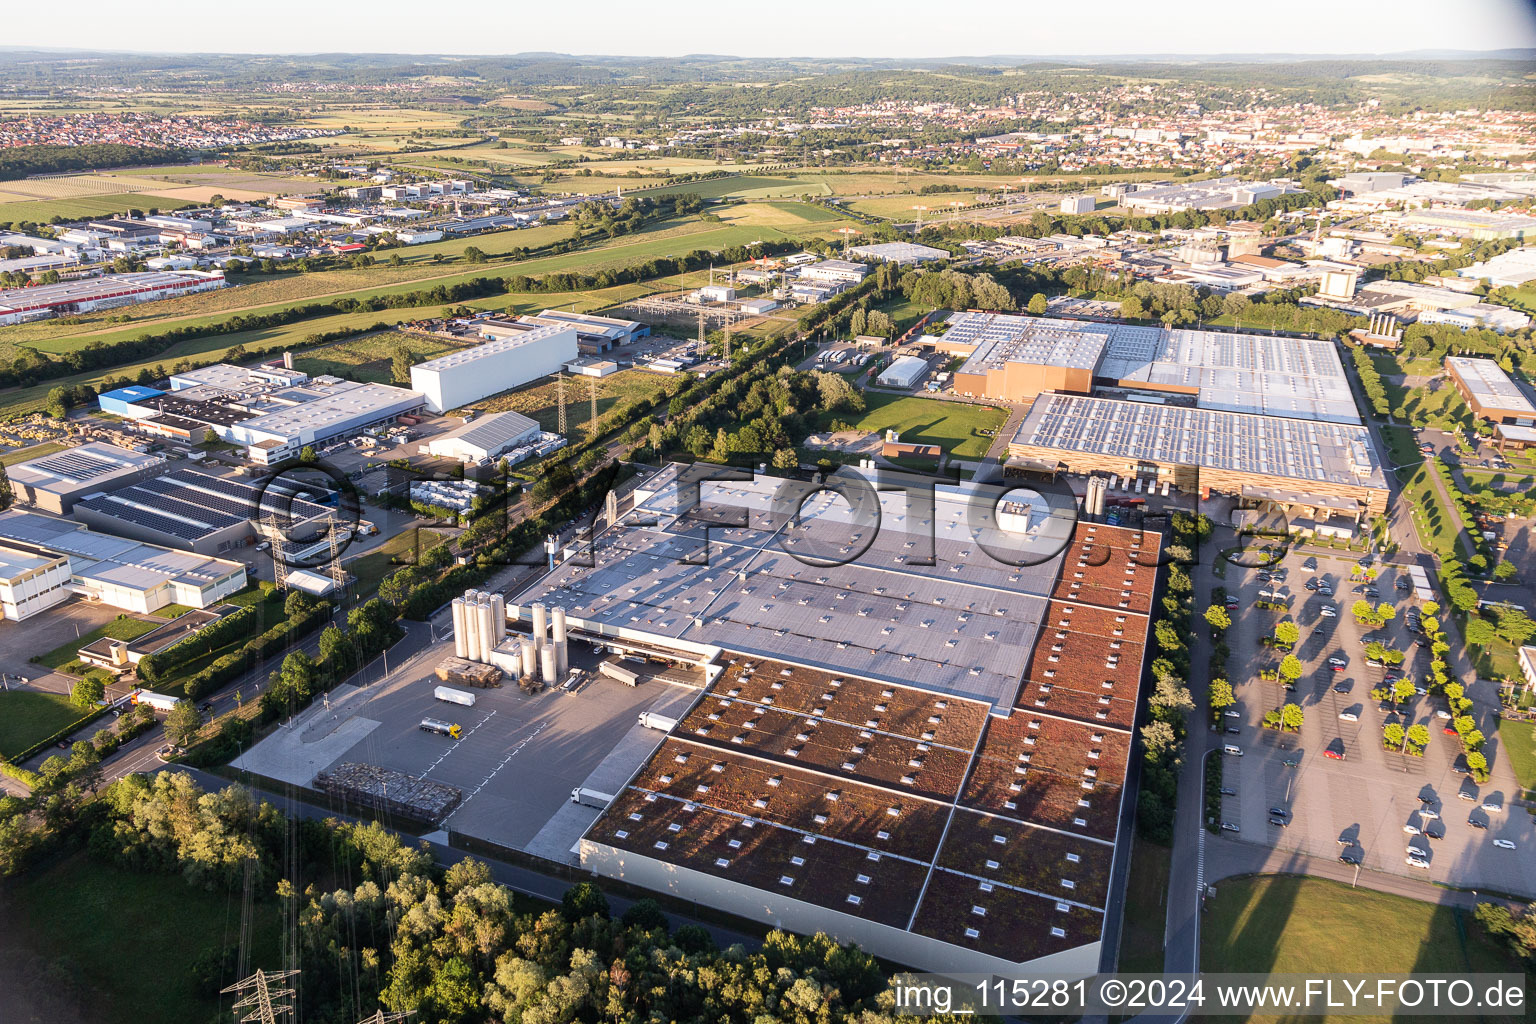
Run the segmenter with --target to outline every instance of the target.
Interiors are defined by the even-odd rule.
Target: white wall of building
[[[0,582],[0,612],[4,619],[19,621],[52,607],[68,599],[71,593],[67,588],[70,578],[68,560],[62,558],[53,564]]]
[[[463,406],[493,394],[523,385],[556,372],[579,356],[576,328],[550,326],[487,342],[474,348],[452,353],[411,368],[411,389],[425,394],[428,409],[438,413]]]

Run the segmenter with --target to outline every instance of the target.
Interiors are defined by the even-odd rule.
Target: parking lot
[[[1282,562],[1289,574],[1280,588],[1291,595],[1290,615],[1302,630],[1295,653],[1305,669],[1293,692],[1257,677],[1260,667],[1277,666],[1282,655],[1259,643],[1286,615],[1252,607],[1262,589],[1274,592],[1277,585],[1260,580],[1257,570],[1229,566],[1223,583],[1239,605],[1228,633],[1237,716],[1223,719],[1223,742],[1241,748],[1243,756],[1224,755],[1222,821],[1237,827],[1228,837],[1313,856],[1358,858],[1364,867],[1466,887],[1536,894],[1536,826],[1524,809],[1509,807],[1508,767],[1497,763],[1496,743],[1489,742],[1495,780],[1481,786],[1456,769],[1461,760],[1459,740],[1444,734],[1443,699],[1420,694],[1396,710],[1369,697],[1391,670],[1367,666],[1363,639],[1377,639],[1408,654],[1400,671],[1418,683],[1428,674],[1429,657],[1404,625],[1411,592],[1396,589],[1397,569],[1383,565],[1373,604],[1385,601],[1398,609],[1398,616],[1377,630],[1357,625],[1349,608],[1364,596],[1349,579],[1354,558],[1318,556],[1316,570],[1306,568],[1307,556],[1293,553]],[[1382,729],[1390,722],[1427,725],[1431,737],[1423,758],[1383,750]],[[1479,729],[1496,738],[1496,695],[1483,683],[1468,687]],[[1264,714],[1289,702],[1299,704],[1306,717],[1299,735],[1261,728]],[[1307,591],[1304,583],[1312,577],[1332,584],[1332,596]],[[1428,868],[1407,865],[1409,845],[1419,848]],[[1271,825],[1272,809],[1283,811],[1287,827]],[[1498,848],[1495,838],[1515,843],[1515,850]],[[1338,609],[1335,618],[1322,613],[1330,605]]]

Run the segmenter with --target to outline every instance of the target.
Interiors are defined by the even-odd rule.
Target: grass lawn
[[[591,390],[595,380],[597,394],[598,432],[607,429],[604,422],[607,413],[621,400],[662,395],[675,378],[644,370],[629,369],[619,371],[602,378],[576,377],[565,382],[565,392],[568,425],[572,430],[581,429],[583,438],[590,436]],[[558,425],[558,389],[554,381],[499,394],[472,404],[471,408],[483,412],[515,411],[536,419],[544,430],[555,431]]]
[[[211,892],[190,886],[180,875],[126,870],[76,854],[20,878],[12,887],[12,936],[22,935],[27,949],[76,973],[85,992],[84,1018],[103,1022],[204,1021],[214,1018],[220,1009],[220,999],[199,993],[190,966],[204,951],[239,945],[241,892]],[[280,967],[280,919],[276,901],[266,900],[253,904],[251,966]],[[227,1011],[231,997],[224,996],[223,1008]],[[221,978],[221,986],[238,979]]]
[[[173,619],[194,609],[189,606],[173,603],[164,606],[150,613],[154,616],[168,620]]]
[[[20,462],[42,457],[64,449],[66,445],[53,442],[45,442],[45,443],[11,451],[0,457],[0,465],[10,466]]]
[[[18,690],[0,691],[0,756],[9,757],[24,750],[85,717],[64,695]]]
[[[953,457],[974,458],[984,456],[992,441],[992,437],[980,435],[979,431],[999,429],[1006,420],[1006,411],[991,407],[932,399],[872,393],[865,393],[866,411],[853,425],[859,430],[882,433],[888,429],[898,430],[903,441],[937,444]],[[833,419],[846,419],[848,414],[824,414],[819,419],[817,430],[824,430]]]
[[[1171,853],[1169,848],[1150,843],[1138,837],[1134,842],[1120,941],[1119,971],[1130,973],[1162,973],[1164,966],[1164,946]]]
[[[1202,927],[1201,969],[1205,972],[1299,973],[1303,974],[1374,973],[1399,975],[1414,972],[1521,972],[1521,968],[1500,944],[1489,941],[1469,913],[1327,880],[1290,876],[1258,876],[1220,881]],[[1333,1015],[1308,1018],[1315,1021],[1363,1019]],[[1524,1020],[1523,1014],[1507,1017],[1484,1016],[1482,1020]]]
[[[295,358],[295,368],[312,375],[330,374],[348,379],[386,384],[397,384],[393,372],[393,360],[396,349],[402,347],[410,353],[412,364],[424,362],[459,347],[447,343],[402,332],[391,331],[384,333],[339,341],[308,350]]]
[[[69,220],[125,214],[134,209],[147,212],[151,208],[166,213],[198,204],[191,200],[119,192],[94,196],[45,200],[0,203],[0,222],[16,223],[26,221],[46,223],[56,216]]]
[[[1424,462],[1424,457],[1417,447],[1417,442],[1410,428],[1402,426],[1382,426],[1381,431],[1388,447],[1388,454],[1391,464],[1395,466],[1413,465]]]
[[[157,628],[161,623],[122,616],[111,621],[77,639],[69,641],[50,652],[32,657],[32,661],[57,670],[75,660],[77,650],[102,637],[109,637],[119,640],[132,640]]]
[[[681,183],[643,191],[639,194],[650,198],[671,195],[694,194],[706,199],[719,198],[732,195],[767,195],[824,194],[826,188],[818,183],[802,181],[796,178],[787,178],[744,175],[733,176]]]
[[[346,563],[344,568],[358,578],[355,591],[359,603],[375,593],[383,579],[407,564],[414,564],[420,556],[445,540],[444,534],[425,528],[409,528],[384,542],[379,548]]]
[[[1536,737],[1532,734],[1536,727],[1530,721],[1520,722],[1502,718],[1499,725],[1499,741],[1520,785],[1528,791],[1536,791]]]

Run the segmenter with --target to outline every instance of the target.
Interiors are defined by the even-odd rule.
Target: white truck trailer
[[[601,810],[605,808],[616,798],[612,795],[583,787],[575,787],[571,793],[571,802],[584,806]]]
[[[473,694],[447,686],[437,686],[434,690],[434,697],[438,700],[466,707],[473,707],[476,702],[476,698]]]
[[[638,722],[643,727],[669,732],[676,728],[678,724],[678,719],[650,712],[640,712],[638,716]]]

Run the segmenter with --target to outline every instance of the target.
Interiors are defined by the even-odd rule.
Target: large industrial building
[[[1010,443],[1009,454],[1026,462],[1084,474],[1098,473],[1129,480],[1168,484],[1207,497],[1214,490],[1261,504],[1283,505],[1324,519],[1339,514],[1355,521],[1384,511],[1391,492],[1364,426],[1066,394],[1046,394],[1037,399]]]
[[[411,368],[411,387],[424,395],[427,409],[439,413],[464,406],[496,393],[515,388],[556,372],[579,356],[577,330],[574,326],[552,324],[514,331],[474,347],[450,353]]]
[[[508,411],[481,416],[447,433],[432,438],[424,447],[426,453],[437,457],[453,459],[468,464],[485,464],[517,449],[535,444],[542,438],[542,432],[538,422],[517,412]]]
[[[708,688],[580,840],[582,868],[801,932],[821,931],[898,962],[929,971],[1098,970],[1125,805],[1123,797],[1157,574],[1158,535],[1084,523],[1035,501],[995,505],[961,488],[940,487],[929,509],[895,492],[878,495],[880,529],[853,524],[844,503],[823,492],[803,504],[775,502],[776,479],[712,483],[671,465],[636,488],[634,509],[597,538],[591,559],[570,559],[517,598],[510,617],[537,620],[547,605],[574,634],[702,669]]]
[[[1536,447],[1536,406],[1524,390],[1492,360],[1464,357],[1448,357],[1445,362],[1449,376],[1475,416],[1489,421],[1493,424],[1498,446],[1502,450]]]
[[[246,586],[246,569],[243,563],[219,559],[95,532],[78,523],[33,513],[12,510],[0,514],[0,547],[50,561],[60,557],[68,559],[67,591],[127,611],[146,613],[174,603],[202,609],[217,604]]]
[[[1211,180],[1179,184],[1138,186],[1120,196],[1120,206],[1145,214],[1173,213],[1188,210],[1221,210],[1245,207],[1264,199],[1276,198],[1299,190],[1287,183],[1273,182],[1242,182],[1230,176]]]
[[[135,421],[139,429],[161,436],[198,444],[209,429],[226,442],[247,446],[250,459],[269,466],[298,456],[305,446],[319,447],[333,440],[355,436],[370,428],[387,424],[422,409],[426,399],[420,392],[376,383],[361,383],[330,376],[312,377],[279,363],[250,368],[227,364],[216,364],[172,375],[170,393],[146,389],[151,394],[143,398],[125,388],[102,397],[103,407]]]
[[[848,250],[849,255],[880,262],[889,262],[905,266],[950,259],[952,254],[946,250],[914,243],[898,241],[855,246]]]
[[[1249,334],[1076,321],[963,311],[949,316],[944,334],[922,339],[924,345],[967,358],[953,378],[957,393],[1023,403],[1048,390],[1087,394],[1097,386],[1145,392],[1192,400],[1201,408],[1347,423],[1361,423],[1337,350],[1330,342]]]
[[[83,497],[153,478],[162,472],[166,460],[159,456],[141,453],[99,442],[92,442],[10,466],[7,471],[16,501],[59,515],[68,514]]]
[[[221,272],[180,271],[116,274],[17,289],[0,290],[0,326],[59,316],[97,311],[224,287],[226,282]]]
[[[116,535],[209,555],[221,554],[255,543],[262,518],[273,515],[287,532],[301,538],[319,533],[333,510],[313,502],[295,499],[291,494],[237,479],[215,476],[186,469],[179,469],[83,499],[75,506],[74,515],[80,522]]]

